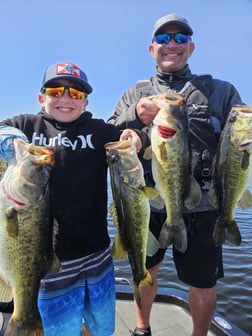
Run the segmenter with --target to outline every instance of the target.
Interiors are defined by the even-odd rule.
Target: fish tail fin
[[[240,245],[241,241],[241,236],[240,231],[236,222],[234,219],[229,221],[227,224],[227,222],[223,222],[219,216],[218,218],[215,225],[213,236],[214,242],[217,246],[222,244],[226,241],[231,244],[236,246]]]
[[[22,321],[18,321],[13,317],[10,318],[7,328],[4,334],[6,336],[43,336],[44,334],[41,320],[36,320],[29,324]]]
[[[187,248],[187,233],[184,221],[185,220],[181,219],[180,223],[175,225],[168,224],[165,222],[162,227],[159,238],[160,248],[167,248],[170,244],[174,243],[174,244],[178,251],[182,252],[183,254]]]
[[[133,280],[133,285],[134,297],[137,304],[140,309],[142,308],[141,302],[140,287],[145,286],[152,286],[154,283],[151,274],[147,271],[145,276],[138,284],[134,281]]]
[[[147,271],[145,276],[144,279],[143,279],[140,281],[138,286],[140,286],[138,287],[149,285],[147,286],[152,286],[153,284],[153,280],[151,274],[150,275],[149,271]]]

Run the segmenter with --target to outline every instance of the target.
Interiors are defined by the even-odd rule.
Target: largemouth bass
[[[216,245],[220,245],[226,241],[234,245],[239,245],[241,242],[241,236],[240,231],[234,217],[235,209],[236,206],[246,209],[252,207],[252,196],[247,187],[251,166],[252,140],[252,106],[237,105],[232,108],[222,133],[219,144],[216,156],[215,167],[213,181],[209,191],[209,199],[213,205],[218,205],[220,209],[220,214],[216,222],[214,233],[214,241]]]
[[[183,218],[183,210],[184,206],[190,209],[198,205],[201,199],[201,190],[199,185],[191,173],[191,156],[188,141],[188,119],[186,111],[183,107],[184,103],[184,99],[182,95],[174,93],[167,93],[164,100],[164,96],[158,97],[154,97],[161,108],[153,121],[153,126],[151,132],[151,146],[152,172],[155,183],[155,187],[159,192],[166,209],[167,217],[164,223],[161,231],[159,240],[161,248],[167,248],[172,242],[179,251],[184,252],[187,248],[187,234],[185,224]],[[150,154],[145,154],[145,158],[150,158]]]
[[[143,285],[152,285],[153,283],[151,276],[147,270],[145,265],[146,261],[146,257],[150,212],[149,197],[157,197],[157,192],[153,189],[145,186],[143,171],[142,165],[138,158],[135,147],[130,140],[107,143],[105,146],[110,175],[112,193],[113,197],[113,203],[110,207],[110,211],[114,222],[117,227],[118,231],[112,247],[112,254],[115,258],[124,259],[128,254],[133,276],[133,283],[134,293],[137,304],[141,307],[141,299],[139,291],[139,287]]]
[[[0,301],[7,302],[14,298],[14,309],[4,336],[43,336],[43,329],[41,319],[37,305],[38,293],[41,279],[50,271],[56,271],[60,270],[60,264],[53,252],[53,226],[49,206],[49,191],[48,184],[51,168],[54,164],[53,149],[33,145],[27,143],[20,139],[14,139],[13,143],[15,152],[15,159],[10,162],[0,182]]]

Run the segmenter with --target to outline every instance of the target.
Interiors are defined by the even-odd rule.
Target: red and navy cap
[[[46,86],[52,81],[56,79],[68,79],[79,84],[87,94],[90,94],[93,90],[88,81],[86,74],[77,66],[69,62],[62,62],[64,63],[60,63],[54,64],[48,67],[45,72],[44,75],[42,82],[42,88]]]

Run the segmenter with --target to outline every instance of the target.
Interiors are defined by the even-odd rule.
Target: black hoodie
[[[45,112],[41,112],[35,115],[30,114],[20,115],[3,121],[0,125],[8,125],[21,129],[33,144],[54,147],[56,164],[52,172],[52,209],[54,217],[59,226],[57,237],[56,252],[61,260],[71,260],[101,250],[109,246],[109,237],[107,229],[107,165],[104,144],[111,141],[117,141],[121,133],[115,125],[106,124],[103,120],[93,119],[91,112],[85,112],[76,120],[70,123],[64,123],[58,122]]]

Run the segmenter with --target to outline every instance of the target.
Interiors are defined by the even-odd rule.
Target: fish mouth
[[[28,144],[27,152],[30,157],[32,163],[40,165],[44,165],[55,166],[54,151],[54,149],[49,147],[47,147],[37,146],[32,144]]]
[[[239,146],[241,150],[244,150],[248,148],[252,145],[252,143],[250,140],[249,142],[245,142],[240,144]]]
[[[159,135],[163,138],[170,138],[174,136],[177,132],[175,129],[171,128],[158,125],[157,127]]]
[[[18,159],[16,155],[16,160],[20,160],[24,160],[29,157],[29,159],[33,164],[42,165],[55,166],[54,151],[54,149],[50,147],[40,146],[25,142],[21,139],[17,138],[13,141],[14,148],[16,153],[22,153],[20,154]]]
[[[167,92],[161,95],[154,95],[150,97],[153,101],[154,100],[160,109],[166,104],[172,105],[175,106],[180,107],[184,106],[185,102],[184,101],[184,96],[181,94],[173,92]]]
[[[112,142],[108,142],[110,143],[105,144],[105,146],[104,146],[106,150],[109,150],[114,149],[112,150],[123,149],[121,150],[127,149],[131,147],[131,143],[130,140],[126,139],[128,140],[123,140]]]
[[[42,165],[47,165],[53,167],[55,166],[55,162],[54,158],[50,155],[41,155],[39,158],[35,156],[34,157],[32,156],[30,157],[31,161],[33,164]]]

